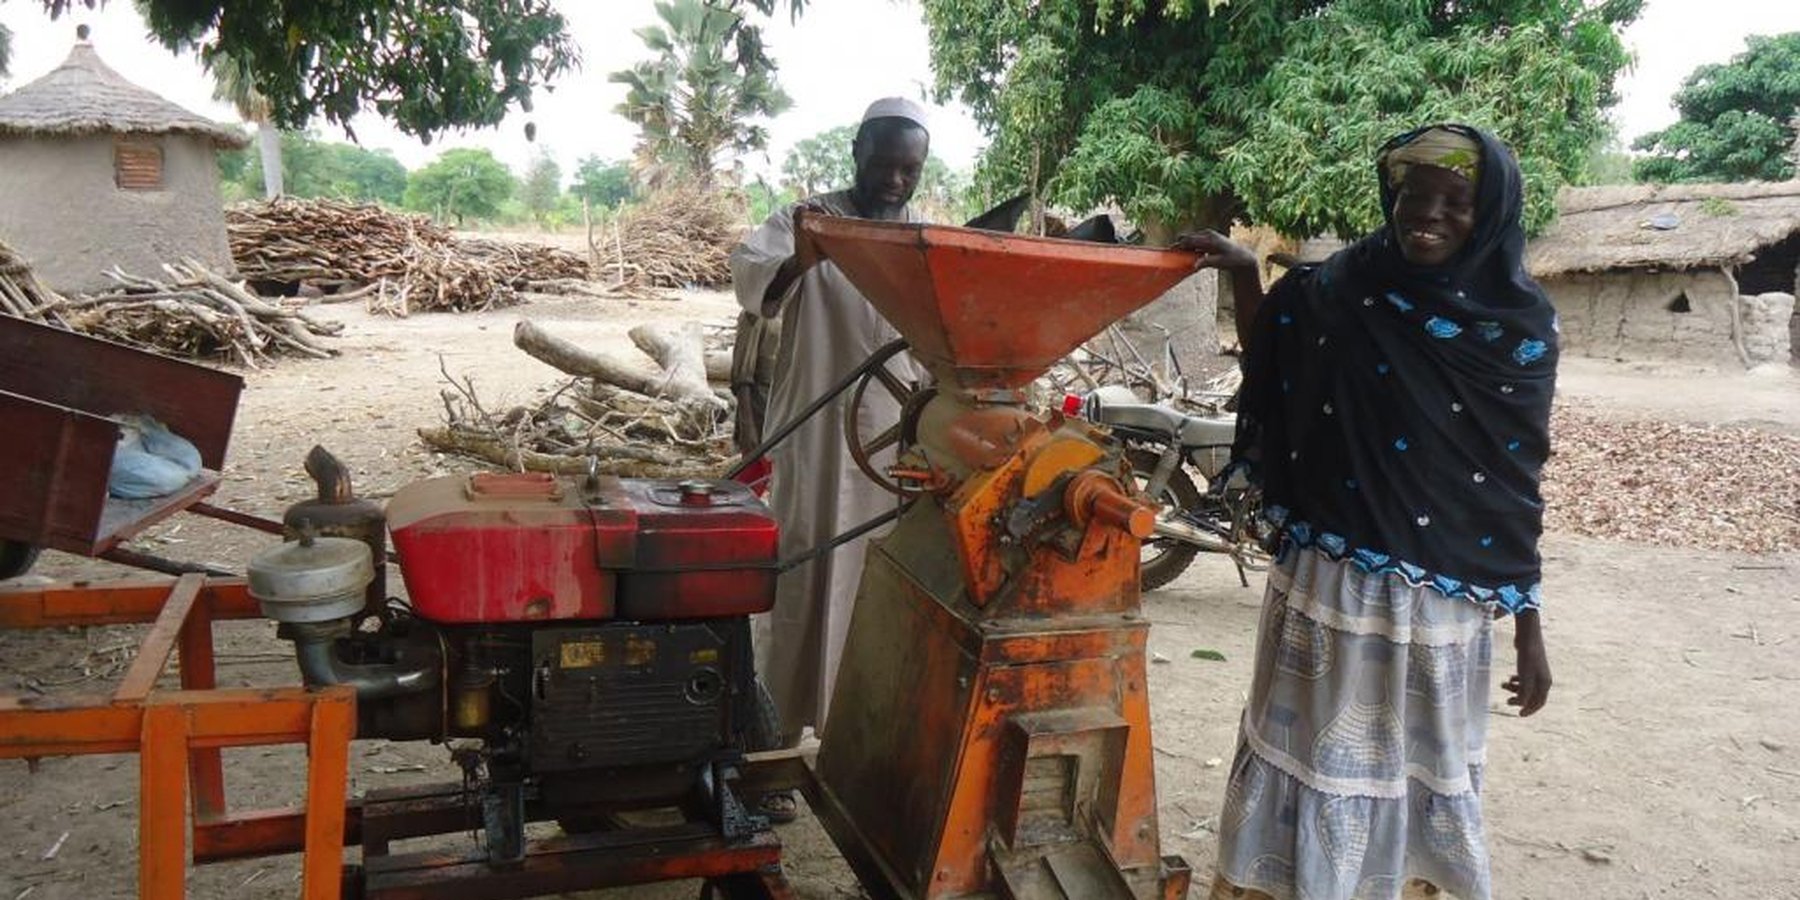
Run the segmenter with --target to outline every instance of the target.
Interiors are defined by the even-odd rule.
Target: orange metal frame
[[[243,580],[186,575],[177,578],[66,585],[0,591],[0,628],[151,623],[135,659],[113,694],[46,698],[0,696],[0,759],[133,752],[140,755],[139,896],[164,900],[184,896],[190,832],[187,821],[191,796],[192,844],[196,856],[216,858],[303,848],[302,896],[311,900],[336,900],[340,895],[346,829],[349,745],[355,730],[354,692],[348,687],[219,689],[216,684],[212,625],[216,621],[262,617]],[[221,749],[291,743],[308,747],[307,801],[304,808],[228,812]],[[178,647],[180,690],[158,690],[155,685]]]

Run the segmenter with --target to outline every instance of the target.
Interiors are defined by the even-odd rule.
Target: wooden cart
[[[184,510],[279,534],[280,523],[219,508],[204,502],[217,488],[243,383],[239,376],[13,317],[0,315],[0,578],[23,573],[38,548],[50,548],[173,574],[204,569],[131,551],[121,545],[158,521]],[[203,470],[178,492],[149,500],[123,500],[107,496],[107,480],[121,427],[110,417],[133,413],[150,415],[193,443],[201,454]]]

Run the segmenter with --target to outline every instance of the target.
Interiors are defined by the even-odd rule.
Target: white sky
[[[917,4],[908,0],[814,0],[796,24],[780,13],[765,29],[772,55],[781,64],[780,79],[795,105],[771,123],[772,145],[767,160],[749,160],[752,170],[772,174],[789,145],[829,127],[854,122],[870,99],[895,93],[920,98],[931,80],[926,33]],[[379,120],[365,116],[354,124],[364,146],[391,149],[409,168],[424,164],[448,146],[485,146],[520,172],[538,147],[554,152],[567,176],[578,158],[591,153],[612,159],[630,156],[636,129],[610,111],[623,96],[623,86],[607,82],[607,75],[647,55],[632,30],[655,21],[651,0],[559,0],[584,60],[582,69],[559,80],[552,93],[538,92],[531,115],[516,112],[496,129],[450,134],[426,147]],[[1675,120],[1668,101],[1684,76],[1701,63],[1725,60],[1743,49],[1743,36],[1800,30],[1800,3],[1793,0],[1649,0],[1642,17],[1625,34],[1637,62],[1621,80],[1622,103],[1613,111],[1624,141]],[[103,58],[126,77],[196,111],[228,122],[237,118],[229,106],[210,100],[211,82],[194,59],[175,56],[152,42],[130,3],[114,0],[97,12],[78,8],[52,23],[38,0],[0,0],[0,20],[14,31],[13,78],[0,88],[14,88],[52,69],[67,53],[76,24],[92,24],[94,44]],[[960,104],[933,109],[933,150],[955,168],[969,167],[985,140]],[[537,123],[536,145],[524,140],[524,123]],[[319,123],[318,130],[328,139],[344,139],[339,130]]]

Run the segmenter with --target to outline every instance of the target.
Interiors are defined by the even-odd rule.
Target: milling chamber
[[[1153,300],[1194,271],[1192,254],[927,226],[802,215],[800,252],[833,261],[904,337],[937,384],[906,407],[891,488],[913,497],[891,533],[871,544],[816,765],[819,788],[894,895],[913,898],[1175,898],[1185,896],[1191,874],[1183,860],[1161,855],[1146,677],[1148,623],[1139,612],[1138,547],[1154,524],[1154,505],[1136,491],[1120,447],[1093,425],[1027,407],[1023,389],[1050,366],[1116,320]]]

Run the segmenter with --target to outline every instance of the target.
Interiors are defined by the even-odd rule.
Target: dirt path
[[[1791,874],[1800,856],[1800,722],[1791,714],[1800,691],[1800,554],[1766,557],[1680,551],[1554,536],[1547,541],[1547,627],[1557,686],[1546,712],[1527,721],[1494,710],[1488,812],[1498,898],[1800,897]],[[360,491],[378,498],[416,477],[465,468],[421,449],[413,431],[439,420],[439,358],[452,374],[472,374],[484,398],[524,400],[558,376],[511,347],[510,328],[521,316],[590,346],[626,348],[626,328],[645,320],[728,321],[736,308],[725,295],[707,294],[670,305],[556,301],[476,315],[373,319],[354,309],[329,310],[349,324],[342,358],[250,373],[221,501],[272,516],[307,490],[298,462],[311,443],[322,442],[352,465]],[[1206,872],[1213,859],[1217,816],[1249,668],[1259,590],[1240,588],[1225,563],[1205,558],[1170,588],[1146,597],[1154,650],[1169,661],[1151,668],[1164,848]],[[0,900],[96,900],[134,895],[136,758],[112,756],[45,760],[35,775],[17,762],[0,763]],[[1795,381],[1749,376],[1706,380],[1574,362],[1563,379],[1564,392],[1629,418],[1662,411],[1670,417],[1800,431]],[[93,690],[121,674],[134,629],[109,628],[41,633],[0,632],[0,692]],[[267,805],[300,799],[302,756],[295,747],[229,753],[226,767],[233,803]],[[352,773],[356,790],[455,777],[441,747],[362,740],[354,750]],[[238,568],[265,541],[252,533],[185,516],[154,531],[146,550]],[[292,665],[267,622],[223,625],[219,645],[227,685],[292,680]],[[189,878],[194,897],[292,897],[297,890],[297,858],[197,867]],[[790,875],[804,898],[855,897],[853,882],[814,822],[784,828]],[[48,553],[35,574],[58,579],[116,574],[114,567]],[[606,894],[650,898],[691,898],[691,885]],[[1224,653],[1224,663],[1192,658],[1201,647]],[[68,832],[54,858],[42,858]]]

